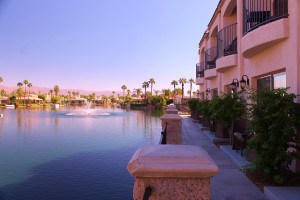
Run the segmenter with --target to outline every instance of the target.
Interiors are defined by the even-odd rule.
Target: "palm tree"
[[[17,85],[19,88],[23,86],[23,83],[22,82],[18,82]]]
[[[156,97],[160,91],[158,90],[154,90]]]
[[[23,81],[24,87],[25,90],[23,91],[25,91],[24,96],[25,99],[26,93],[26,87],[29,82],[27,81],[29,80],[25,80]]]
[[[58,96],[58,91],[59,93],[60,89],[58,85],[55,85],[54,88],[55,95]]]
[[[113,96],[114,98],[115,92],[115,91],[112,91]]]
[[[129,89],[127,89],[127,95],[130,96],[130,94],[131,90]]]
[[[171,83],[172,86],[173,84],[174,88],[174,98],[175,96],[175,88],[177,84],[178,86],[178,84],[177,80],[173,80]]]
[[[146,93],[147,95],[146,90],[149,86],[149,82],[148,81],[144,81],[142,85],[142,88],[146,89],[145,90],[145,99],[146,97]]]
[[[192,78],[189,79],[190,87],[190,97],[191,99],[192,88],[192,84],[195,83],[195,80]]]
[[[179,81],[180,85],[181,83],[182,89],[182,100],[183,102],[184,94],[184,84],[188,83],[186,82],[188,81],[184,78],[180,78]]]
[[[123,90],[123,98],[125,95],[125,91],[127,88],[127,86],[126,85],[122,85],[121,89]]]
[[[23,96],[23,91],[21,87],[20,86],[17,90],[17,95],[19,98],[20,101],[22,94]],[[22,82],[21,84],[23,85]]]
[[[150,84],[151,91],[151,95],[152,97],[152,92],[153,84],[155,84],[155,82],[154,78],[150,78],[149,82]]]
[[[28,88],[28,93],[30,96],[30,88],[32,87],[32,83],[29,83],[27,84]]]
[[[141,95],[142,89],[141,88],[137,88],[136,91],[137,97],[140,97]]]
[[[2,101],[2,95],[3,97],[2,93],[2,89],[1,91],[0,100],[0,104]],[[3,78],[1,76],[0,79],[0,86],[3,81]]]

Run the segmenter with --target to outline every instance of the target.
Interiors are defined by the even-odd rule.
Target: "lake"
[[[6,109],[0,110],[5,115],[0,120],[0,200],[69,200],[132,199],[132,191],[134,178],[127,172],[127,164],[137,148],[145,144],[159,144],[161,128],[160,114],[151,112],[126,110],[115,108],[82,109],[78,108],[64,108],[59,110],[33,110],[29,109],[17,110]]]

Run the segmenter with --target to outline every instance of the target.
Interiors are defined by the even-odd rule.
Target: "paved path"
[[[201,125],[198,123],[193,121],[191,118],[183,116],[183,122],[182,120],[183,129],[183,144],[196,145],[200,146],[205,149],[219,167],[221,171],[216,176],[212,177],[211,182],[211,199],[214,200],[265,200],[267,199],[263,192],[260,191],[240,170],[230,159],[230,158],[221,151],[218,147],[214,145],[211,141],[201,130]]]

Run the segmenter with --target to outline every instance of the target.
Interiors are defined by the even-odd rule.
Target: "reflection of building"
[[[290,87],[289,91],[296,94],[300,94],[300,69],[298,65],[300,62],[300,58],[298,50],[300,47],[300,29],[299,25],[300,15],[300,1],[296,0],[289,1],[287,0],[220,0],[216,10],[209,23],[207,30],[204,34],[199,44],[199,62],[196,66],[196,84],[199,85],[200,93],[200,98],[211,97],[232,91],[228,88],[232,82],[239,82],[243,78],[246,82],[248,77],[250,85],[258,89],[267,88]]]

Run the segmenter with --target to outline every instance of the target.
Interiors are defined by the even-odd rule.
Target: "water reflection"
[[[116,172],[125,173],[127,178],[123,183],[130,183],[131,177],[127,175],[126,166],[131,156],[137,148],[144,144],[158,144],[160,135],[161,128],[160,115],[154,117],[155,113],[142,111],[124,110],[116,108],[93,108],[84,116],[71,115],[67,113],[83,112],[82,109],[68,107],[55,111],[49,109],[43,110],[4,110],[4,118],[0,119],[0,191],[3,191],[4,196],[16,192],[15,199],[25,191],[37,192],[30,189],[33,183],[37,185],[47,184],[47,180],[41,175],[59,177],[75,166],[83,161],[83,156],[73,157],[73,155],[104,155],[102,156],[97,156],[98,161],[94,161],[95,156],[87,157],[79,170],[91,176],[86,180],[95,181],[92,177],[110,175],[110,180],[103,179],[101,183],[107,184],[119,183],[117,179],[118,175],[111,176],[110,172],[100,167],[107,167],[114,163]],[[59,163],[58,171],[51,170],[51,163]],[[34,170],[48,163],[50,163],[49,167],[43,168],[42,173]],[[67,166],[59,165],[69,158],[72,158]],[[90,184],[85,190],[93,190],[96,184]],[[118,185],[118,187],[112,187],[116,190],[109,193],[117,193],[122,186]],[[110,115],[92,115],[89,113],[110,113]],[[114,152],[109,156],[105,156],[102,152]],[[51,182],[54,192],[56,186],[55,181]],[[79,173],[78,178],[75,182],[79,182],[82,177]],[[50,191],[44,190],[45,195],[50,195]],[[95,172],[91,172],[91,167],[96,168]],[[131,194],[131,187],[126,193]],[[105,166],[99,163],[106,163]],[[92,154],[84,154],[88,152]]]

